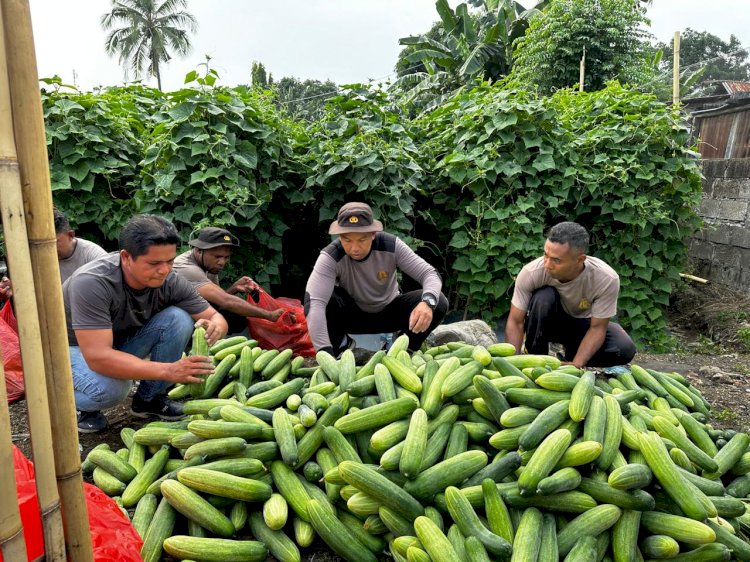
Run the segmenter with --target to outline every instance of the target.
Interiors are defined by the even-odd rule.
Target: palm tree
[[[101,25],[105,31],[109,31],[105,43],[106,54],[119,56],[119,63],[124,66],[127,78],[128,70],[132,70],[136,79],[140,78],[145,68],[150,76],[156,76],[158,87],[161,91],[161,81],[160,66],[172,58],[170,51],[183,56],[192,49],[189,34],[197,31],[197,21],[193,15],[186,11],[187,0],[112,0],[112,10],[101,17]]]

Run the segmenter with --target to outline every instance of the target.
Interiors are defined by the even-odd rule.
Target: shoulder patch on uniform
[[[344,258],[346,254],[339,240],[336,240],[324,248],[322,251],[330,256],[337,262]]]
[[[396,242],[396,236],[392,234],[384,232],[378,232],[375,237],[372,247],[372,251],[391,252],[395,252]]]

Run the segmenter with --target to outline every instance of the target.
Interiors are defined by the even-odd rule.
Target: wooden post
[[[579,91],[584,92],[585,68],[586,48],[584,45],[583,50],[583,54],[580,61],[579,74]]]
[[[46,478],[46,468],[54,469],[58,485],[39,493],[44,524],[47,561],[66,559],[65,553],[74,562],[88,562],[93,560],[87,508],[83,491],[74,397],[57,256],[45,132],[28,0],[0,0],[4,40],[0,42],[7,64],[7,75],[0,78],[9,89],[13,130],[20,174],[19,194],[6,223],[6,206],[3,204],[3,224],[7,240],[21,233],[26,244],[28,275],[14,262],[10,264],[17,308],[25,314],[18,318],[19,326],[33,327],[38,346],[37,354],[27,357],[22,332],[21,342],[35,465],[37,470],[37,487],[40,488],[40,474]],[[36,292],[28,308],[17,300],[21,293]],[[40,385],[46,382],[47,393],[37,392],[33,376],[38,376]],[[3,185],[0,204],[6,199],[6,189]],[[61,498],[65,523],[63,533],[60,500]],[[33,417],[45,418],[34,423]],[[8,98],[7,90],[0,98]],[[10,127],[10,119],[2,119]],[[55,398],[47,402],[47,394]]]
[[[16,482],[14,472],[14,462],[9,412],[8,408],[6,386],[4,382],[4,372],[2,363],[0,360],[0,474],[4,474],[0,481],[0,550],[4,560],[27,560],[23,528],[17,499]],[[0,71],[4,71],[4,61],[0,61]],[[0,162],[0,167],[4,167],[4,162]]]
[[[680,101],[680,32],[678,31],[674,33],[673,46],[673,97],[672,99],[673,105],[678,105]]]

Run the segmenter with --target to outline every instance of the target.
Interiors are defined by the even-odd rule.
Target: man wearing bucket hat
[[[383,231],[383,223],[374,219],[371,207],[363,202],[351,202],[342,206],[328,233],[339,237],[323,249],[308,280],[305,295],[305,312],[312,341],[316,351],[324,350],[336,355],[351,344],[348,334],[365,334],[391,332],[400,332],[409,336],[409,350],[417,350],[432,330],[439,325],[447,312],[448,301],[441,292],[442,282],[437,271],[396,236]],[[401,294],[396,277],[397,269],[409,276],[422,286],[421,290]]]
[[[229,333],[239,333],[247,328],[247,317],[254,317],[276,322],[281,315],[284,309],[266,310],[255,305],[236,295],[240,293],[251,292],[258,289],[257,283],[247,276],[243,276],[225,290],[219,285],[219,275],[230,259],[233,249],[239,246],[239,240],[224,228],[207,227],[200,230],[195,237],[188,242],[192,249],[177,257],[174,264],[174,269],[177,274],[190,282],[199,294],[224,316],[229,326]]]

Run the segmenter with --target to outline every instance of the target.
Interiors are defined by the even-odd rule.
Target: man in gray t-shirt
[[[338,235],[338,239],[323,249],[307,282],[304,305],[312,342],[317,351],[324,350],[337,355],[347,346],[348,334],[366,334],[398,331],[409,336],[409,349],[418,350],[425,339],[441,322],[448,310],[448,301],[441,291],[442,281],[437,271],[396,236],[383,232],[382,222],[374,220],[371,207],[361,201],[344,204],[329,229],[329,234]],[[421,285],[421,290],[401,294],[396,276],[399,269]]]
[[[585,228],[574,222],[562,222],[551,228],[544,246],[544,256],[536,259],[523,267],[516,280],[509,316],[506,325],[506,340],[514,345],[519,353],[525,348],[531,354],[549,354],[549,343],[561,343],[565,349],[564,360],[578,367],[605,367],[628,364],[635,355],[635,344],[620,325],[609,320],[616,314],[619,289],[619,275],[602,260],[587,255],[589,236]]]
[[[56,247],[62,284],[81,266],[107,254],[105,250],[95,243],[76,237],[66,216],[56,208],[53,208],[56,237]],[[0,298],[7,300],[13,296],[12,281],[5,276],[0,283]]]
[[[175,383],[199,383],[214,370],[211,359],[203,356],[182,356],[195,326],[204,326],[209,346],[227,333],[226,321],[199,295],[189,283],[172,272],[179,236],[171,222],[155,215],[136,215],[125,224],[120,235],[120,250],[89,263],[76,271],[63,287],[74,391],[80,432],[97,432],[107,427],[107,420],[100,410],[117,405],[129,395],[133,380],[141,380],[132,402],[131,413],[139,417],[155,415],[162,419],[182,418],[182,405],[166,398],[166,390]]]
[[[75,236],[75,232],[70,227],[68,219],[62,212],[54,208],[54,218],[56,237],[56,245],[62,284],[81,266],[107,254],[105,250],[95,243]]]

